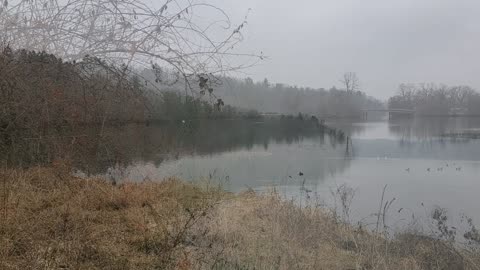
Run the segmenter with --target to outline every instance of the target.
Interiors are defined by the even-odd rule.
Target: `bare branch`
[[[117,64],[121,63],[129,66],[146,67],[158,66],[177,71],[185,78],[194,78],[201,74],[220,74],[228,71],[242,69],[263,58],[262,55],[236,53],[232,50],[243,39],[241,31],[246,24],[246,20],[236,27],[232,26],[230,19],[224,11],[210,4],[188,0],[167,0],[157,10],[140,0],[67,0],[63,1],[41,0],[31,1],[15,0],[14,2],[3,6],[0,12],[0,39],[14,48],[23,48],[51,53],[69,61],[80,60],[86,56],[98,57]],[[208,9],[213,15],[208,18],[196,16],[200,9]],[[243,58],[242,64],[232,65],[232,58]]]
[[[340,82],[345,86],[345,90],[348,92],[352,92],[359,91],[360,89],[360,85],[359,80],[355,72],[345,72]]]

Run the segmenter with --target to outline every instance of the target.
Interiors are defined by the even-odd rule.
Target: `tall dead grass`
[[[140,184],[129,183],[115,186],[101,179],[79,179],[56,169],[35,168],[24,171],[2,171],[0,181],[1,185],[0,192],[2,197],[0,231],[0,269],[135,269],[168,268],[176,266],[193,237],[201,237],[195,229],[196,224],[206,217],[207,210],[214,206],[220,193],[215,189],[208,187],[199,188],[171,179],[158,183],[147,182]]]
[[[114,185],[102,179],[82,179],[73,176],[61,168],[34,168],[26,170],[2,170],[0,174],[0,269],[478,269],[479,261],[478,251],[457,248],[447,242],[410,233],[405,233],[391,239],[353,227],[341,222],[324,209],[315,207],[301,207],[290,201],[283,200],[275,193],[260,195],[250,192],[234,195],[222,191],[219,187],[208,183],[188,184],[171,178],[158,182],[128,183]]]

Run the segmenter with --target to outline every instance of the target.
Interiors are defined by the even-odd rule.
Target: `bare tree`
[[[233,49],[242,39],[241,31],[246,23],[246,19],[238,25],[233,26],[228,16],[222,9],[210,4],[193,0],[165,0],[155,8],[142,0],[65,0],[61,1],[43,0],[13,0],[12,2],[4,1],[0,6],[0,40],[13,47],[48,52],[69,61],[79,60],[87,56],[100,58],[117,64],[121,63],[126,68],[132,65],[141,68],[149,67],[154,69],[159,82],[165,79],[162,75],[167,69],[171,80],[172,69],[176,75],[173,80],[184,79],[194,79],[200,82],[199,88],[208,89],[205,78],[217,74],[244,68],[264,58],[260,55],[234,53]],[[199,12],[208,12],[208,17],[200,17]],[[238,61],[238,57],[246,57],[245,61]]]
[[[358,78],[355,72],[345,72],[343,76],[340,81],[345,87],[345,90],[348,92],[352,92],[359,91],[360,89],[360,83]]]
[[[389,99],[389,108],[415,109],[417,114],[432,115],[465,114],[477,115],[479,106],[478,99],[480,95],[475,90],[468,86],[449,86],[442,84],[439,85],[434,83],[421,83],[417,84],[400,84],[398,93]]]

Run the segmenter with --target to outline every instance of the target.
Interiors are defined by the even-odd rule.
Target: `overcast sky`
[[[231,16],[234,22],[240,22],[248,9],[252,9],[248,18],[248,26],[245,31],[245,40],[240,49],[247,52],[263,52],[271,59],[246,71],[252,78],[259,80],[266,78],[273,82],[281,82],[293,85],[328,88],[334,85],[339,86],[339,79],[345,71],[356,71],[361,81],[362,90],[371,95],[384,99],[393,94],[401,82],[433,82],[451,84],[467,84],[480,90],[480,5],[480,0],[298,0],[294,1],[276,0],[216,0],[219,6],[225,9]]]

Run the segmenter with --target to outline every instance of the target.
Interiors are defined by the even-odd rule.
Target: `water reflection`
[[[158,166],[148,162],[138,163],[128,168],[126,178],[139,180],[148,179],[159,179],[170,176],[176,176],[186,180],[196,180],[202,177],[211,178],[215,180],[225,180],[224,187],[236,192],[246,188],[255,188],[259,186],[277,186],[282,185],[297,186],[304,180],[313,184],[321,182],[321,179],[326,179],[344,171],[350,166],[351,159],[343,159],[343,149],[335,148],[316,139],[311,138],[302,140],[296,144],[285,144],[271,143],[268,149],[264,149],[263,146],[255,146],[251,149],[204,156],[188,156],[175,160],[167,161]]]
[[[172,176],[176,176],[188,179],[210,176],[214,171],[217,178],[228,178],[233,188],[261,186],[270,183],[292,184],[290,180],[300,171],[306,172],[305,177],[309,182],[316,183],[334,177],[348,169],[352,163],[367,158],[378,160],[392,159],[407,160],[480,160],[480,140],[441,136],[449,133],[472,130],[480,126],[478,119],[447,119],[434,118],[430,119],[400,120],[386,122],[360,123],[337,123],[334,128],[346,130],[344,133],[331,133],[296,122],[282,123],[276,121],[256,122],[252,121],[194,122],[178,125],[150,126],[129,126],[112,130],[118,149],[115,156],[123,158],[112,161],[108,159],[102,168],[97,168],[96,173],[107,172],[118,179],[127,178],[135,180],[154,179]],[[117,166],[111,166],[113,161]]]
[[[174,175],[185,176],[185,170],[192,167],[202,168],[203,174],[189,173],[199,177],[203,176],[229,162],[233,166],[227,166],[230,174],[234,174],[238,167],[239,160],[248,160],[257,159],[255,166],[265,171],[279,171],[284,165],[279,159],[290,150],[285,148],[299,149],[303,146],[305,150],[315,149],[324,146],[330,149],[341,149],[345,142],[345,136],[340,132],[322,127],[308,120],[300,121],[289,119],[279,119],[263,121],[205,121],[201,122],[195,121],[178,124],[151,126],[132,125],[116,128],[110,128],[108,132],[110,139],[106,148],[115,150],[115,159],[96,160],[97,167],[88,168],[84,167],[80,170],[92,174],[100,174],[106,171],[111,174],[119,175],[118,171],[124,171],[120,178],[132,178],[137,181],[143,178],[156,178]],[[275,155],[275,162],[261,165],[265,154]],[[172,170],[174,166],[182,169]],[[156,171],[156,173],[146,173],[149,171]],[[255,181],[256,177],[250,177]]]
[[[429,140],[432,138],[443,138],[452,141],[469,139],[465,137],[454,136],[454,135],[463,134],[477,130],[480,125],[480,119],[475,117],[458,117],[452,118],[432,117],[430,118],[421,118],[393,120],[389,122],[389,131],[398,138],[403,141],[422,140]]]
[[[421,159],[444,160],[474,160],[476,161],[480,159],[480,140],[476,139],[479,133],[480,122],[480,118],[445,118],[433,117],[431,118],[399,119],[389,121],[354,123],[342,122],[344,123],[332,123],[334,127],[344,130],[347,135],[353,137],[352,144],[353,153],[356,158],[366,158],[383,159],[387,158],[396,159]]]

